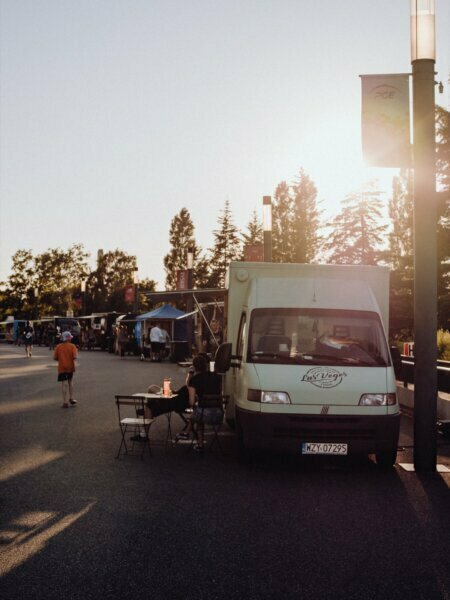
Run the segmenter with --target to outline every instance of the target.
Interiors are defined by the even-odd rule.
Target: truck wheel
[[[376,453],[376,459],[377,465],[381,468],[386,469],[390,469],[395,465],[397,454],[397,447],[393,448],[394,449],[383,450]]]

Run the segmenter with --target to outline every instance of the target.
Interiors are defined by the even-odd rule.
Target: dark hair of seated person
[[[193,366],[195,371],[199,373],[202,372],[206,372],[208,369],[208,364],[206,359],[203,355],[199,355],[193,358]]]

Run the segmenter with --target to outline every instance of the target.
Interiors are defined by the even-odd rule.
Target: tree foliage
[[[300,169],[297,179],[290,188],[286,182],[281,182],[277,187],[274,194],[273,208],[272,239],[272,254],[274,262],[292,262],[309,263],[315,261],[321,240],[319,233],[320,227],[320,212],[317,207],[317,190],[314,183],[304,170]]]
[[[384,234],[387,227],[382,220],[382,204],[379,191],[372,183],[367,191],[349,194],[342,202],[342,211],[331,221],[331,230],[327,241],[324,245],[324,249],[330,253],[329,259],[330,263],[376,265],[379,257]]]
[[[191,249],[194,255],[193,284],[194,287],[205,287],[208,275],[208,264],[204,256],[201,248],[196,244],[194,235],[195,231],[194,225],[189,212],[186,208],[182,208],[178,214],[172,219],[169,234],[169,241],[171,245],[170,251],[164,258],[164,266],[166,273],[166,289],[171,290],[175,290],[177,285],[177,271],[187,269],[187,260],[188,250]]]
[[[223,210],[218,219],[219,228],[213,231],[214,238],[215,242],[213,247],[210,251],[210,273],[208,279],[208,287],[223,287],[225,282],[225,275],[229,262],[233,260],[239,260],[241,254],[240,249],[241,246],[238,229],[233,222],[229,201],[227,199]]]
[[[263,236],[263,229],[261,221],[258,217],[256,210],[253,210],[249,223],[247,225],[247,231],[241,234],[242,241],[242,245],[243,249],[241,258],[244,259],[244,250],[245,246],[261,245],[264,241]]]
[[[391,222],[391,229],[388,235],[388,248],[383,254],[384,261],[391,267],[390,288],[390,330],[392,335],[406,337],[411,340],[413,325],[413,209],[412,174],[409,170],[402,170],[399,175],[393,178],[392,195],[388,205],[388,212]]]
[[[67,310],[73,309],[72,294],[77,288],[87,272],[87,259],[88,255],[81,244],[74,244],[66,250],[58,248],[50,249],[33,257],[31,250],[18,250],[12,257],[11,275],[8,279],[5,292],[5,300],[8,304],[5,314],[31,318],[47,314],[65,314]]]
[[[274,262],[285,263],[294,262],[295,258],[295,239],[292,234],[293,230],[293,225],[294,203],[287,183],[283,181],[277,187],[274,194],[272,209],[272,258]]]
[[[317,190],[315,185],[308,175],[301,169],[297,180],[292,187],[293,197],[293,207],[294,211],[293,220],[293,230],[295,238],[294,249],[295,247],[295,261],[299,263],[309,263],[314,261],[320,244],[319,227],[320,229],[320,212],[317,208]]]
[[[136,256],[128,254],[121,250],[117,249],[105,253],[101,253],[98,257],[96,269],[89,274],[86,283],[86,308],[87,312],[120,311],[131,311],[132,307],[126,305],[124,298],[125,287],[129,284],[133,284],[134,272],[137,267]]]
[[[442,192],[438,206],[438,255],[439,259],[438,270],[438,327],[445,329],[450,329],[450,112],[437,105],[436,110],[437,152],[437,178]]]

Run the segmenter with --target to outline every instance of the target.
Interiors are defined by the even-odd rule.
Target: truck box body
[[[386,338],[389,314],[389,271],[385,268],[364,266],[257,263],[232,262],[230,266],[227,279],[227,311],[226,334],[236,357],[233,368],[226,375],[225,388],[230,397],[226,418],[236,420],[238,438],[242,448],[270,448],[301,453],[376,453],[380,462],[390,462],[396,451],[399,425],[399,409],[395,394],[395,378]]]

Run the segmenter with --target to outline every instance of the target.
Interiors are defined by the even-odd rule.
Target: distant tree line
[[[272,207],[272,256],[274,262],[284,262],[386,265],[391,268],[391,334],[399,338],[411,338],[413,326],[413,200],[411,171],[403,170],[393,179],[391,192],[386,208],[376,183],[368,183],[365,189],[352,192],[342,200],[340,212],[330,221],[324,221],[315,184],[304,170],[300,169],[292,184],[281,181],[275,188]],[[75,244],[67,250],[51,249],[34,257],[30,250],[19,250],[12,258],[12,274],[0,292],[0,310],[4,318],[8,314],[23,315],[65,312],[68,306],[79,305],[81,279],[86,281],[85,313],[112,310],[125,311],[131,308],[125,303],[124,287],[133,281],[133,273],[136,268],[136,258],[120,250],[110,251],[99,256],[96,268],[90,271],[87,265],[88,256],[81,244]],[[239,230],[235,223],[228,198],[217,219],[217,228],[213,230],[213,246],[205,250],[196,242],[194,224],[187,208],[183,207],[172,219],[169,232],[170,249],[164,258],[165,284],[167,290],[177,289],[177,271],[186,269],[188,250],[194,253],[193,284],[195,288],[215,288],[224,286],[226,269],[230,260],[243,260],[245,245],[263,244],[263,225],[254,210],[244,232]],[[443,195],[438,207],[438,327],[450,330],[450,113],[440,106],[436,108],[437,154],[437,180]],[[156,282],[148,280],[139,282],[141,291],[154,291]],[[139,309],[146,310],[149,306],[142,294]]]

